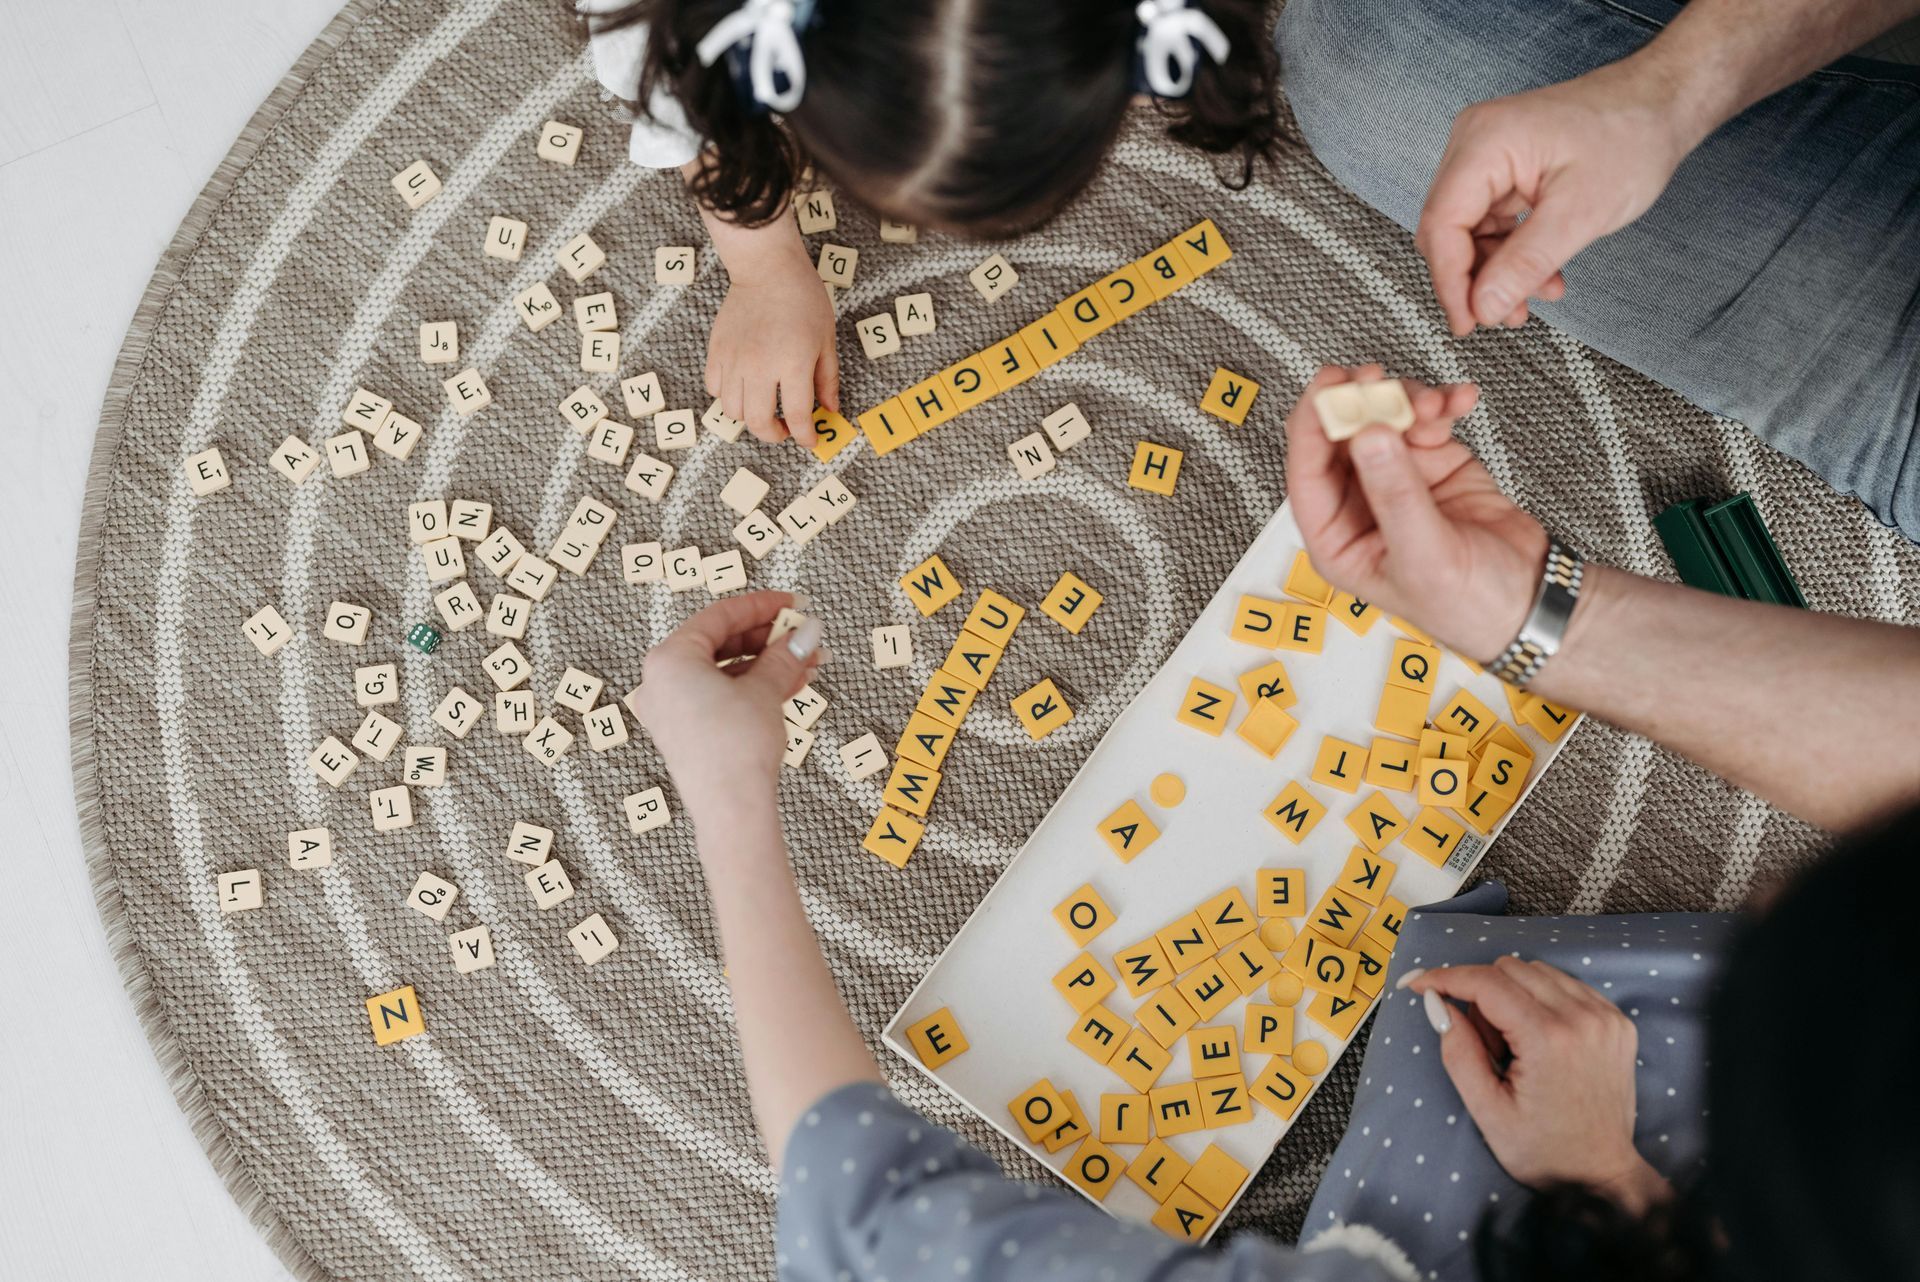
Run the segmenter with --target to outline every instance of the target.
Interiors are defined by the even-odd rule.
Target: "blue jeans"
[[[1544,320],[1711,411],[1737,420],[1920,542],[1920,130],[1920,71],[1874,60],[1845,59],[1756,104],[1716,132],[1681,165],[1665,193],[1641,220],[1585,249],[1565,268],[1565,300],[1533,307]],[[1475,102],[1562,81],[1632,53],[1680,11],[1670,0],[1288,0],[1276,36],[1286,91],[1304,137],[1327,168],[1362,199],[1411,230],[1458,111]]]

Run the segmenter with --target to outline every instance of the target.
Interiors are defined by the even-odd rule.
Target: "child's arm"
[[[1861,826],[1920,797],[1920,747],[1911,730],[1920,705],[1920,630],[1719,596],[1591,564],[1561,650],[1547,661],[1530,688],[1550,701],[1575,707],[1658,742],[1809,821],[1835,830]],[[1288,490],[1308,552],[1320,572],[1339,587],[1412,621],[1467,657],[1486,663],[1510,643],[1528,613],[1542,574],[1548,538],[1539,522],[1513,504],[1450,428],[1474,403],[1471,385],[1434,389],[1407,382],[1418,420],[1404,435],[1374,425],[1343,444],[1327,440],[1308,396],[1298,403],[1288,423]],[[1307,389],[1382,376],[1376,367],[1321,370]]]
[[[811,621],[760,653],[775,615],[796,599],[785,593],[761,592],[726,599],[693,616],[649,654],[632,706],[663,755],[695,831],[730,981],[748,1087],[757,1124],[777,1170],[790,1133],[803,1112],[838,1086],[882,1079],[849,1015],[806,918],[790,868],[776,800],[785,738],[780,703],[799,690],[824,657],[819,622]],[[722,669],[720,660],[756,652],[760,657]]]
[[[809,448],[816,442],[811,415],[815,404],[838,410],[838,374],[833,306],[788,209],[769,223],[751,228],[732,223],[702,207],[702,221],[732,281],[710,335],[705,380],[707,393],[720,399],[724,414],[745,422],[756,437],[771,442],[792,435]],[[681,170],[690,179],[705,160],[697,158]]]

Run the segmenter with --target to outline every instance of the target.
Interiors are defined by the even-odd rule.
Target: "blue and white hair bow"
[[[696,45],[696,54],[702,64],[710,67],[722,57],[743,51],[747,86],[755,102],[776,112],[787,113],[798,107],[806,89],[806,69],[799,43],[799,34],[809,25],[814,7],[812,0],[749,0],[718,24]]]
[[[1208,14],[1188,6],[1187,0],[1139,0],[1135,13],[1142,32],[1138,41],[1139,62],[1146,89],[1161,98],[1184,98],[1192,89],[1200,54],[1203,50],[1216,63],[1225,63],[1230,51],[1229,39]]]

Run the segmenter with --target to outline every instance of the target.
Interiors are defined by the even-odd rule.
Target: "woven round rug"
[[[719,487],[743,464],[772,482],[771,509],[836,473],[858,499],[845,520],[748,568],[753,584],[809,592],[839,655],[817,683],[832,705],[782,796],[805,900],[856,1020],[874,1036],[1283,497],[1282,413],[1318,362],[1379,359],[1403,375],[1480,381],[1485,403],[1463,430],[1509,492],[1594,554],[1646,574],[1670,574],[1649,516],[1678,498],[1752,490],[1815,607],[1909,621],[1920,613],[1920,555],[1792,462],[1543,327],[1450,340],[1406,236],[1343,193],[1294,141],[1249,190],[1231,191],[1141,114],[1092,191],[1045,231],[1002,247],[1020,282],[991,306],[965,280],[989,250],[935,236],[886,245],[873,218],[843,196],[832,241],[861,250],[855,284],[838,299],[846,404],[857,412],[1037,317],[1069,293],[1211,216],[1237,251],[1231,262],[1019,388],[886,458],[858,442],[825,467],[800,450],[702,434],[658,504],[629,492],[555,409],[584,380],[617,406],[615,375],[582,375],[573,323],[528,332],[513,298],[543,280],[561,300],[611,290],[622,326],[621,376],[658,370],[670,405],[700,410],[704,336],[726,286],[677,178],[632,167],[569,17],[545,0],[351,4],[260,109],[156,270],[111,383],[86,500],[73,631],[73,737],[81,816],[105,925],[161,1064],[231,1191],[298,1277],[768,1278],[774,1181],[753,1131],[689,826],[630,833],[621,799],[667,779],[646,739],[544,765],[487,720],[457,741],[431,715],[454,685],[491,700],[485,628],[450,633],[430,655],[403,644],[410,625],[439,620],[405,514],[417,499],[475,499],[532,548],[549,548],[584,495],[618,510],[611,542],[733,547]],[[1489,862],[1526,912],[1720,908],[1821,847],[1820,836],[1643,741],[1597,724],[1580,733],[1511,825]],[[843,772],[836,749],[871,729],[891,744],[952,628],[919,623],[894,580],[936,549],[970,590],[991,587],[1033,607],[1066,569],[1106,594],[1086,634],[1029,625],[1006,658],[1006,691],[1052,676],[1079,715],[1037,746],[994,698],[973,712],[920,851],[900,872],[860,851],[880,790]],[[706,597],[626,583],[611,552],[535,606],[524,646],[541,712],[566,667],[596,673],[614,698],[636,684],[644,652]],[[400,782],[400,758],[367,762],[338,790],[314,777],[308,753],[359,725],[354,668],[396,663],[405,742],[448,749],[447,783],[414,789],[414,826],[375,833],[367,792]],[[1260,1176],[1230,1227],[1291,1234],[1344,1118],[1356,1055],[1350,1055]],[[411,457],[291,485],[268,462],[289,433],[323,447],[359,387],[387,396],[425,431]],[[505,847],[517,820],[548,826],[577,894],[551,913],[537,909]],[[881,363],[863,359],[853,322],[923,289],[934,294],[939,328]],[[1005,448],[1071,400],[1095,428],[1046,478],[1020,481]],[[901,1096],[983,1144],[1019,1175],[1048,1178],[882,1051]],[[391,1046],[374,1045],[365,1000],[411,983],[428,1032]],[[1245,427],[1229,428],[1196,408],[1216,365],[1266,385]],[[1173,498],[1128,489],[1128,462],[1143,437],[1187,451]],[[910,622],[924,654],[907,670],[873,670],[868,630]],[[580,286],[554,267],[554,248],[589,230],[610,261]],[[494,399],[471,418],[448,411],[440,380],[471,365]],[[585,126],[583,154],[568,168],[535,155],[547,119]],[[372,609],[364,646],[325,641],[321,625],[336,599]],[[456,974],[447,935],[488,925],[496,964]],[[287,833],[324,825],[334,834],[330,866],[290,868]],[[441,195],[410,212],[389,181],[421,159],[445,182]],[[588,968],[564,932],[597,912],[621,944]],[[271,604],[294,636],[270,658],[249,645],[241,625]],[[265,904],[223,914],[217,876],[257,868]],[[700,246],[692,285],[656,285],[654,248]],[[195,498],[185,460],[215,445],[234,483]],[[493,215],[530,225],[517,263],[480,252]],[[458,324],[459,365],[422,364],[418,326]],[[423,871],[460,889],[439,922],[406,902]],[[500,586],[474,562],[467,576],[484,605]]]

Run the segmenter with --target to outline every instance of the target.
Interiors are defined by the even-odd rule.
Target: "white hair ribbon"
[[[1138,44],[1148,88],[1161,98],[1184,98],[1191,90],[1201,48],[1217,63],[1225,63],[1231,48],[1228,38],[1208,14],[1187,6],[1187,0],[1140,0],[1135,13],[1142,30]]]
[[[749,0],[715,26],[698,44],[695,51],[702,65],[711,66],[734,47],[747,43],[749,80],[754,100],[777,112],[791,112],[801,103],[806,83],[806,70],[795,25],[797,9],[792,0]],[[778,82],[783,76],[785,88]]]

